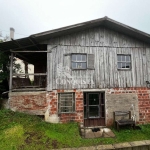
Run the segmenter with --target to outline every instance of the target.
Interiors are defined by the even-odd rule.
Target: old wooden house
[[[9,106],[11,110],[26,112],[32,114],[41,115],[45,116],[46,121],[54,123],[75,121],[87,126],[109,126],[113,124],[113,111],[120,111],[118,110],[131,111],[134,115],[138,124],[150,123],[150,91],[149,87],[150,75],[150,35],[113,20],[107,17],[102,18],[69,26],[32,35],[28,37],[3,43],[0,44],[0,50],[6,52],[11,52],[11,61],[15,56],[29,63],[34,65],[34,83],[31,84],[27,76],[32,74],[14,74],[12,70],[13,66],[12,61],[10,67],[10,75]]]

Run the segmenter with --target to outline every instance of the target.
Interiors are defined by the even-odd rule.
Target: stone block
[[[135,147],[147,145],[145,141],[135,141],[133,142],[129,142],[133,148],[134,147]]]
[[[97,146],[97,150],[111,150],[115,149],[113,145],[109,144],[111,145],[101,145]]]
[[[126,142],[124,143],[113,144],[113,145],[115,148],[116,149],[131,148],[131,150],[132,150],[132,149],[131,145],[127,142]]]

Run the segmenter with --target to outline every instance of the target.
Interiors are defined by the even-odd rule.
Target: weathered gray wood
[[[94,69],[94,65],[97,69],[96,65],[97,67],[97,63],[95,63],[95,59],[94,54],[87,54],[87,68],[90,69]],[[96,51],[94,49],[96,48],[93,48],[93,51]],[[97,61],[96,60],[96,62],[97,62]]]
[[[53,76],[51,75],[53,75],[52,71],[53,73],[52,67],[53,63],[53,59],[52,55],[53,50],[55,50],[55,48],[58,48],[53,45],[48,45],[47,49],[49,50],[47,51],[52,51],[51,53],[47,53],[47,91],[51,91],[52,90],[53,80]]]
[[[134,39],[130,37],[103,27],[99,27],[79,32],[47,40],[45,43],[48,44],[48,48],[50,48],[57,44],[57,48],[53,48],[52,53],[47,54],[47,63],[48,76],[47,74],[48,88],[49,90],[56,89],[94,88],[102,88],[125,87],[145,87],[146,85],[145,81],[147,80],[150,81],[150,75],[149,77],[150,71],[150,46],[138,40]],[[86,56],[94,56],[94,62],[93,60],[94,69],[92,70],[89,69],[85,70],[71,70],[71,53],[84,53],[89,54]],[[127,54],[131,55],[131,70],[123,70],[119,71],[117,68],[117,54]],[[63,68],[63,73],[58,76],[57,67],[61,64]],[[68,68],[70,77],[66,75],[65,70],[66,72]]]
[[[9,91],[13,90],[12,89],[12,79],[13,75],[12,77],[13,71],[13,53],[11,51],[11,55],[10,66],[10,72],[9,85]]]

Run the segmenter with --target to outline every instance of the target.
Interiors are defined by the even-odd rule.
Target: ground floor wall
[[[114,120],[113,116],[113,112],[116,111],[131,111],[131,115],[135,118],[137,124],[143,124],[150,123],[150,89],[146,88],[115,88],[111,89],[97,89],[67,90],[53,90],[52,92],[48,92],[47,95],[48,102],[50,106],[49,112],[50,116],[52,116],[51,122],[53,122],[54,118],[58,117],[57,121],[59,122],[63,122],[76,121],[82,123],[84,122],[84,113],[83,94],[85,92],[105,92],[105,122],[106,126],[110,126],[113,125]],[[58,111],[58,93],[64,93],[66,92],[75,92],[75,98],[76,108],[75,113],[67,113],[59,114]]]
[[[112,89],[94,89],[66,90],[55,90],[48,92],[13,92],[9,94],[9,105],[12,110],[17,111],[27,112],[27,113],[39,115],[43,115],[45,116],[45,120],[52,123],[60,123],[71,122],[73,121],[78,122],[82,124],[84,123],[84,92],[105,92],[105,126],[109,126],[113,125],[113,112],[116,111],[131,111],[132,115],[135,114],[136,122],[139,124],[143,124],[150,123],[150,89],[146,88],[114,88]],[[59,100],[59,96],[58,98],[59,93],[65,93],[72,92],[73,92],[75,96],[75,111],[72,113],[59,113],[58,108]]]
[[[46,94],[45,90],[44,92],[39,91],[37,92],[13,92],[9,93],[9,97],[8,104],[10,109],[14,111],[26,112],[27,113],[35,115],[45,115],[45,111],[47,110],[47,105]]]

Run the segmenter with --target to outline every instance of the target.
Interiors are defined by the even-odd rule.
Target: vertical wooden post
[[[9,86],[9,91],[13,90],[12,89],[12,81],[13,67],[13,53],[11,51],[11,55],[10,66],[10,73]]]

